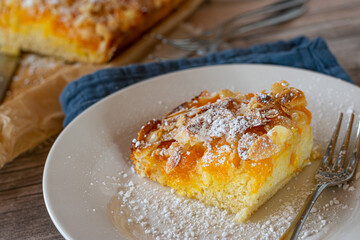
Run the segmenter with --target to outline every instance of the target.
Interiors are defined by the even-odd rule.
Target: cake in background
[[[122,0],[0,0],[0,46],[4,49],[19,49],[62,58],[69,61],[77,61],[95,63],[103,63],[109,60],[117,50],[125,47],[179,6],[184,0],[130,0],[126,1]]]

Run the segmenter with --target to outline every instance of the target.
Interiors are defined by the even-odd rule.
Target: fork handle
[[[293,221],[290,226],[280,239],[281,240],[296,240],[303,226],[310,211],[318,198],[323,191],[328,185],[324,184],[318,184],[313,190],[312,192],[307,198],[303,206],[296,217]]]

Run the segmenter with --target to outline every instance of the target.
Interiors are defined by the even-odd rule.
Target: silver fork
[[[297,238],[306,219],[311,209],[320,195],[326,187],[335,186],[347,182],[353,177],[359,161],[360,149],[360,140],[359,136],[360,130],[360,126],[358,126],[355,147],[349,161],[346,161],[346,157],[348,153],[353,122],[354,122],[354,112],[351,116],[347,128],[346,136],[336,159],[334,157],[334,153],[336,144],[339,134],[343,117],[343,113],[340,113],[336,126],[322,162],[315,176],[315,179],[317,183],[312,192],[306,200],[304,205],[288,229],[281,238],[281,240],[287,240],[289,239],[293,240]]]
[[[240,34],[261,28],[271,26],[291,20],[302,15],[306,10],[305,6],[306,0],[284,0],[253,11],[238,15],[222,23],[218,26],[216,28],[205,31],[203,33],[193,37],[178,39],[169,39],[159,34],[154,34],[153,37],[159,40],[163,43],[185,51],[194,52],[198,55],[203,55],[203,54],[217,51],[221,44],[226,41],[229,41],[239,36]],[[271,15],[256,21],[243,25],[239,24],[239,21],[247,18],[260,16],[268,14],[272,14]]]

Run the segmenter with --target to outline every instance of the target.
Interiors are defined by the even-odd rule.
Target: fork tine
[[[234,29],[233,26],[234,25],[238,26],[239,20],[241,20],[245,18],[256,16],[263,14],[270,14],[282,11],[296,7],[300,6],[305,4],[307,0],[285,0],[274,3],[274,4],[263,7],[263,8],[248,12],[238,15],[230,19],[229,19],[218,26],[218,27],[212,30],[215,31],[216,35],[217,36],[222,33],[228,28]]]
[[[343,117],[343,113],[341,112],[339,116],[338,120],[329,144],[322,162],[322,166],[325,168],[327,168],[330,161],[331,163],[333,156],[333,155],[335,148],[341,125],[341,124]]]
[[[337,171],[342,168],[344,161],[344,160],[346,157],[350,140],[351,133],[354,119],[354,113],[352,113],[350,119],[349,123],[348,123],[346,135],[344,139],[343,145],[342,145],[338,155],[338,157],[333,166],[332,169]]]
[[[162,38],[164,39],[160,41],[164,44],[166,44],[175,48],[178,49],[186,51],[194,51],[208,44],[207,42],[204,43],[199,40],[193,39],[172,39]],[[159,38],[158,40],[160,40]]]
[[[200,48],[205,49],[210,52],[218,49],[219,43],[234,37],[241,33],[243,33],[260,28],[266,27],[288,21],[303,14],[305,10],[304,6],[307,0],[282,0],[255,10],[240,14],[231,18],[212,29],[205,31],[201,34],[189,38],[175,39],[170,39],[160,34],[152,34],[152,37],[162,42],[163,43],[184,51],[195,51]],[[255,17],[256,16],[263,16],[262,19],[255,19],[251,23],[245,24],[238,21],[242,19]],[[267,16],[271,14],[273,16]]]
[[[348,164],[346,170],[341,167],[341,171],[336,171],[332,168],[326,167],[331,159],[338,136],[343,116],[341,112],[328,147],[326,152],[326,156],[323,161],[323,165],[326,165],[320,167],[315,175],[315,178],[317,182],[316,186],[308,197],[304,205],[290,226],[281,238],[283,240],[288,239],[295,240],[298,236],[305,221],[311,209],[322,192],[326,188],[331,186],[335,186],[349,181],[353,177],[358,165],[360,158],[360,120],[358,120],[358,126],[357,131],[356,142],[352,156]],[[347,131],[341,151],[348,151],[348,147],[350,139],[351,131],[352,126],[354,121],[354,113],[352,113],[348,126]],[[340,161],[344,161],[343,156],[341,156]],[[334,164],[338,164],[340,160],[336,160],[338,161]]]
[[[229,30],[231,31],[228,32],[223,34],[223,36],[224,40],[231,41],[235,39],[241,34],[258,29],[271,26],[285,22],[296,18],[301,16],[302,15],[306,12],[306,7],[304,6],[298,6],[300,7],[291,8],[285,11],[284,11],[280,14],[267,17],[259,21],[240,26],[235,27]]]
[[[349,174],[350,172],[350,177],[348,178],[351,178],[355,172],[356,169],[359,162],[360,156],[360,119],[358,122],[358,126],[356,140],[357,138],[355,148],[352,155],[351,159],[348,164],[346,170]]]
[[[191,38],[175,39],[171,39],[167,38],[160,34],[153,34],[152,36],[156,39],[160,41],[164,44],[167,44],[174,47],[183,49],[184,48],[186,50],[192,50],[196,49],[200,46],[201,42],[198,40]]]

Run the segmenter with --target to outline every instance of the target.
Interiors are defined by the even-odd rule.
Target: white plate
[[[280,80],[287,80],[292,86],[302,89],[306,94],[309,108],[313,114],[313,127],[316,141],[322,148],[330,135],[340,109],[346,112],[360,109],[360,88],[337,79],[310,71],[278,66],[245,64],[243,65],[228,65],[200,68],[164,75],[121,90],[104,99],[87,110],[74,120],[60,135],[51,149],[46,162],[43,180],[43,189],[46,206],[54,223],[63,236],[68,239],[127,239],[136,238],[148,239],[155,235],[143,233],[146,229],[153,230],[149,225],[142,228],[134,223],[128,223],[131,214],[139,214],[143,210],[143,217],[150,219],[145,223],[149,224],[157,217],[150,217],[145,214],[164,214],[169,211],[173,215],[179,215],[178,210],[172,209],[169,200],[185,201],[171,193],[168,189],[139,178],[131,171],[129,157],[131,141],[144,123],[150,119],[160,117],[174,107],[198,94],[203,90],[214,91],[226,88],[243,92],[257,92],[264,89],[270,89],[271,84]],[[227,233],[209,233],[227,238],[252,237],[259,238],[264,237],[277,238],[289,223],[290,218],[294,216],[311,185],[311,176],[315,167],[313,163],[259,210],[247,223],[236,229],[226,228]],[[349,239],[360,238],[360,228],[356,226],[360,221],[360,212],[357,201],[360,192],[356,182],[351,184],[350,190],[345,188],[337,188],[327,191],[317,204],[318,211],[312,214],[302,236],[311,235],[310,239]],[[116,231],[107,213],[107,206],[112,196],[116,194],[119,188],[129,188],[130,179],[139,191],[131,194],[141,194],[139,189],[144,192],[143,198],[159,204],[159,212],[151,213],[149,209],[138,209],[119,217],[122,223]],[[195,235],[204,233],[197,233],[196,224],[176,228],[173,237],[186,236],[181,234],[184,230]],[[125,204],[124,208],[134,207],[134,202]],[[169,209],[162,211],[162,204],[168,204]],[[185,223],[176,223],[177,216],[171,216],[177,226]],[[181,207],[195,203],[191,202],[180,203]],[[218,214],[213,208],[207,208],[214,212]],[[216,228],[210,225],[209,229]],[[164,238],[165,235],[157,235]]]

